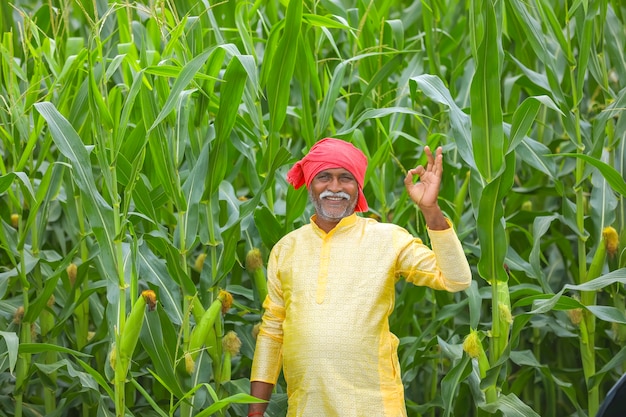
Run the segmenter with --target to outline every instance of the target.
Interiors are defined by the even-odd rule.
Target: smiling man
[[[328,137],[316,143],[305,157],[294,165],[287,175],[288,181],[296,188],[306,185],[315,210],[310,223],[286,235],[272,249],[268,263],[268,295],[264,303],[265,311],[256,346],[251,375],[251,395],[268,401],[282,369],[287,385],[288,417],[406,417],[404,394],[397,354],[398,338],[390,332],[388,320],[394,307],[396,282],[400,277],[416,285],[454,292],[467,288],[471,281],[471,272],[459,240],[437,203],[443,168],[442,148],[438,148],[435,155],[425,146],[428,163],[410,170],[404,178],[406,190],[425,216],[432,249],[397,225],[381,223],[355,214],[369,210],[362,188],[368,161],[364,154],[350,143]],[[248,417],[263,416],[268,403],[250,404]],[[416,174],[421,181],[412,182]]]

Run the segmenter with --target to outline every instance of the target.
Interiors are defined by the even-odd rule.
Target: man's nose
[[[332,178],[328,185],[328,190],[332,192],[338,192],[342,190],[342,187],[340,182],[338,178]]]

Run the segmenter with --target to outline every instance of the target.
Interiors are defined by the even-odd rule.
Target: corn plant
[[[266,292],[264,261],[275,243],[288,232],[308,222],[312,211],[305,191],[288,187],[285,170],[317,140],[329,135],[351,141],[367,153],[369,163],[364,190],[371,209],[366,215],[401,225],[428,243],[423,219],[402,188],[405,170],[424,162],[423,145],[444,147],[445,171],[439,202],[461,238],[474,272],[474,284],[463,294],[449,294],[397,283],[396,306],[390,325],[400,339],[399,354],[409,416],[594,416],[605,394],[626,368],[624,241],[626,59],[626,7],[618,0],[470,0],[221,1],[8,0],[0,2],[0,416],[137,416],[237,416],[245,414],[255,331]],[[286,415],[286,387],[280,379],[267,411],[272,416]]]

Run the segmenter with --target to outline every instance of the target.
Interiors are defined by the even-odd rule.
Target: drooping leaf
[[[113,246],[115,241],[113,210],[98,191],[92,172],[91,163],[87,150],[81,139],[71,125],[58,111],[52,103],[44,102],[35,104],[36,108],[47,121],[53,138],[60,151],[70,162],[74,174],[73,179],[84,197],[84,206],[87,217],[99,244],[105,275],[113,281],[117,281],[116,262],[115,250]]]

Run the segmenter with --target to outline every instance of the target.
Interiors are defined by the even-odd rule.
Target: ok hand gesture
[[[443,171],[443,154],[442,147],[436,148],[436,155],[434,155],[427,145],[424,149],[427,156],[427,166],[418,166],[408,171],[404,181],[405,186],[410,197],[419,207],[423,214],[428,227],[433,230],[441,230],[449,227],[437,202]],[[419,182],[413,183],[413,175],[419,175]]]
[[[412,200],[423,210],[427,210],[436,206],[443,172],[443,152],[441,146],[436,149],[435,157],[428,146],[423,149],[427,156],[427,163],[426,167],[422,166],[418,166],[408,171],[404,181],[405,186]],[[413,176],[418,175],[420,180],[416,183],[413,183]]]

